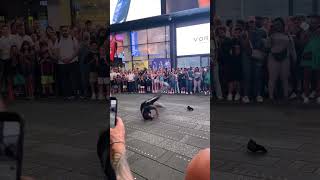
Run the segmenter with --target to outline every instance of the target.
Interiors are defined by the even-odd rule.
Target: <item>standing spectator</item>
[[[320,104],[320,55],[320,30],[319,26],[315,27],[313,27],[312,23],[319,22],[316,17],[311,17],[311,21],[315,21],[316,22],[312,22],[310,28],[311,36],[303,52],[301,65],[302,65],[304,73],[303,94],[303,102],[305,103],[309,103],[309,96],[311,92],[310,88],[312,79],[312,74],[316,74],[316,89],[317,103],[319,103]]]
[[[194,73],[194,84],[193,82],[194,86],[193,91],[195,93],[199,92],[197,93],[201,93],[202,90],[201,89],[202,75],[198,67],[196,67]]]
[[[269,87],[269,99],[274,100],[274,92],[277,80],[280,77],[282,83],[283,91],[284,98],[288,98],[289,88],[290,63],[290,58],[294,59],[294,63],[296,59],[296,54],[294,45],[293,41],[289,35],[285,33],[285,23],[283,19],[278,18],[273,21],[273,27],[267,44],[270,45],[271,50],[268,59],[269,84],[268,89]]]
[[[10,55],[11,47],[15,45],[17,46],[14,36],[10,34],[10,31],[8,25],[3,25],[1,28],[2,36],[0,39],[0,92],[2,92],[3,87],[8,88],[10,69],[11,71],[11,65],[12,63],[10,59]]]
[[[35,53],[30,44],[28,41],[24,41],[21,46],[21,51],[20,49],[21,57],[22,61],[21,59],[22,70],[24,77],[26,81],[25,90],[26,88],[26,94],[27,98],[32,99],[34,98],[34,77],[35,59]]]
[[[98,91],[99,89],[98,99],[101,100],[105,99],[105,89],[107,89],[108,80],[107,77],[109,76],[110,72],[109,65],[108,67],[107,52],[109,51],[107,45],[107,38],[106,33],[107,33],[106,29],[100,29],[98,35],[98,45],[99,57],[98,76]]]
[[[211,91],[210,84],[210,78],[211,80],[210,75],[211,77],[210,67],[209,69],[205,68],[204,69],[204,74],[203,72],[204,76],[203,74],[204,79],[203,77],[204,87],[203,85],[205,95],[209,94],[207,95],[209,95]]]
[[[40,49],[39,60],[41,72],[41,78],[42,90],[42,94],[48,96],[46,97],[51,96],[54,94],[53,89],[54,77],[53,79],[54,71],[54,61],[49,51],[47,42],[45,42],[45,41],[40,43]]]
[[[181,93],[185,94],[186,92],[186,75],[184,71],[182,70],[184,69],[180,69],[178,73],[178,82],[180,90],[180,94]]]
[[[187,93],[185,94],[192,94],[193,92],[193,87],[192,89],[193,85],[194,76],[193,69],[190,67],[188,71],[186,72],[187,74]]]
[[[233,93],[235,93],[234,99],[235,101],[239,101],[241,97],[240,94],[240,87],[241,75],[242,51],[241,45],[240,38],[242,32],[241,28],[238,27],[234,29],[232,36],[233,36],[232,43],[231,56],[229,60],[227,60],[226,64],[226,68],[228,72],[227,76],[228,80],[228,93],[227,100],[232,102],[233,98]]]
[[[79,53],[80,74],[81,79],[80,82],[81,86],[80,91],[80,97],[86,98],[87,96],[88,98],[89,80],[90,68],[90,64],[86,63],[86,57],[87,59],[90,52],[90,37],[89,33],[84,33],[83,36],[83,41],[80,42]]]
[[[226,90],[227,88],[227,78],[221,78],[227,76],[228,68],[227,63],[230,59],[231,58],[230,54],[231,48],[231,40],[230,38],[226,36],[226,29],[224,26],[220,26],[216,29],[217,39],[217,53],[218,53],[217,57],[219,65],[219,76],[221,80],[222,85],[221,85],[223,90]]]
[[[129,71],[128,76],[128,91],[129,93],[133,93],[134,92],[135,82],[135,76],[133,72],[131,71]]]
[[[33,43],[35,43],[30,36],[26,34],[26,32],[25,28],[24,23],[21,22],[21,23],[17,25],[17,33],[18,33],[16,37],[17,39],[17,41],[18,45],[17,43],[19,50],[22,46],[22,43],[25,41],[27,41],[30,45],[32,48],[35,44]]]
[[[248,23],[248,30],[243,33],[242,41],[245,49],[246,53],[243,53],[243,58],[242,60],[243,70],[244,92],[242,100],[245,104],[250,102],[250,95],[256,98],[256,102],[262,103],[263,101],[262,87],[263,87],[262,81],[263,67],[266,57],[265,50],[262,33],[257,29],[256,24],[254,19],[250,19]]]
[[[91,41],[90,44],[90,50],[86,58],[85,59],[84,65],[87,66],[89,66],[89,79],[91,94],[91,98],[92,100],[96,100],[97,96],[96,95],[96,86],[98,75],[97,73],[98,69],[99,61],[99,57],[98,46],[96,41]]]
[[[76,82],[75,80],[77,79],[76,74],[77,70],[78,54],[79,49],[78,45],[78,41],[70,35],[68,26],[62,26],[61,29],[62,35],[55,45],[55,49],[57,49],[58,53],[59,61],[58,59],[59,69],[59,77],[61,80],[60,88],[62,89],[62,93],[64,98],[69,100],[74,99],[75,91],[76,87]]]

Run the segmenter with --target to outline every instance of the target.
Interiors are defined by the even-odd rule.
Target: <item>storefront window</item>
[[[201,66],[200,59],[201,61],[201,57],[199,56],[193,56],[191,57],[183,57],[177,58],[177,67],[180,68],[186,68],[195,67],[199,67]]]
[[[296,15],[308,15],[312,14],[313,8],[313,0],[302,0],[304,1],[298,0],[293,0],[293,14]]]
[[[76,21],[84,25],[85,21],[90,20],[95,24],[106,25],[109,12],[105,10],[108,9],[108,2],[105,0],[89,0],[91,1],[85,0],[73,0],[73,8],[75,9],[76,13]],[[50,1],[52,0],[48,0]]]
[[[121,58],[124,64],[126,69],[131,69],[135,67],[140,67],[140,68],[144,67],[148,68],[149,64],[153,59],[166,58],[170,58],[170,37],[169,26],[162,26],[164,27],[159,27],[128,32],[120,32],[115,35],[110,35],[110,40],[112,40],[112,36],[116,36],[117,48],[117,52],[115,55],[115,57]]]

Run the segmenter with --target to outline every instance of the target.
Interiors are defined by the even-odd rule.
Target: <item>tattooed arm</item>
[[[117,117],[117,124],[115,128],[114,129],[110,128],[110,133],[111,153],[111,163],[116,175],[117,179],[118,180],[133,180],[133,176],[132,175],[127,161],[125,147],[125,130],[124,125],[121,119]]]

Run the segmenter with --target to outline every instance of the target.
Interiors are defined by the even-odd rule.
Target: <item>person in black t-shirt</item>
[[[89,52],[87,57],[85,61],[85,64],[88,64],[90,68],[89,79],[90,86],[91,92],[91,99],[95,100],[96,98],[96,90],[95,86],[97,81],[98,75],[97,73],[98,71],[99,55],[97,42],[95,41],[91,41],[90,46],[90,52]]]

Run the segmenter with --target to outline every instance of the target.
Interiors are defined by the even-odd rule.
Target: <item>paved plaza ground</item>
[[[192,156],[203,148],[209,147],[210,139],[212,144],[214,171],[213,175],[215,180],[256,180],[260,179],[279,180],[320,180],[320,174],[320,107],[315,105],[307,106],[294,104],[286,105],[257,104],[245,105],[213,102],[211,108],[213,130],[210,134],[209,105],[209,98],[204,96],[163,96],[160,101],[165,107],[160,113],[160,117],[157,121],[145,122],[141,119],[139,111],[139,104],[150,95],[119,95],[119,114],[125,122],[127,135],[128,160],[136,179],[169,180],[179,180],[184,178],[185,169]],[[106,125],[106,103],[87,101],[66,102],[58,100],[41,100],[39,101],[18,101],[10,106],[10,110],[18,111],[23,115],[26,121],[25,152],[23,174],[34,176],[41,180],[100,180],[103,175],[96,154],[96,143],[98,134]],[[269,151],[267,155],[259,156],[246,153],[246,142],[252,137],[259,143],[265,145]],[[195,106],[195,112],[189,112],[185,110],[187,105]]]
[[[273,105],[269,104],[265,105],[231,105],[227,103],[219,103],[212,106],[213,119],[211,137],[211,143],[213,144],[214,176],[214,180],[256,180],[260,179],[277,180],[320,180],[320,175],[320,106],[316,105],[311,105],[307,106],[294,103],[287,105]],[[250,138],[254,138],[259,143],[266,146],[269,151],[267,155],[262,156],[250,154],[246,152],[246,144]]]
[[[18,101],[10,106],[10,110],[16,111],[22,114],[26,122],[26,130],[24,160],[24,168],[23,173],[37,178],[41,180],[94,180],[102,179],[103,175],[96,154],[96,143],[98,134],[107,124],[106,104],[101,102],[83,101],[68,102],[53,100],[41,100],[36,102],[28,101]],[[143,121],[139,111],[139,107],[141,102],[147,99],[151,95],[118,95],[119,100],[118,111],[120,117],[124,120],[126,128],[127,154],[129,163],[136,179],[169,180],[183,180],[186,166],[191,159],[199,150],[210,146],[210,121],[209,117],[210,109],[210,102],[209,97],[201,96],[163,96],[159,101],[166,107],[160,110],[160,118],[154,121]],[[187,104],[195,108],[193,112],[186,112]]]

